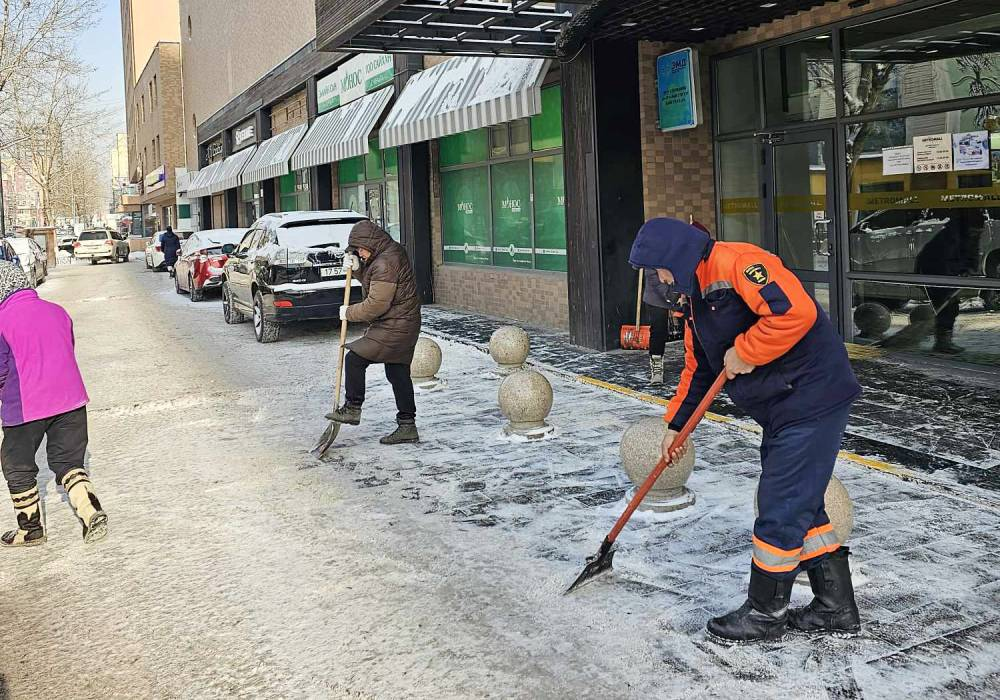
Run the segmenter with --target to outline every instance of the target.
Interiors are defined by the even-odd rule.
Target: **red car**
[[[175,267],[175,289],[178,294],[188,293],[192,302],[197,302],[202,300],[206,291],[220,288],[222,283],[222,270],[228,258],[222,251],[222,246],[229,244],[237,244],[246,233],[245,229],[227,228],[201,231],[192,233],[182,244]]]

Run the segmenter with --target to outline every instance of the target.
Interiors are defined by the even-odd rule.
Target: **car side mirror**
[[[221,250],[223,254],[228,256],[233,254],[236,248],[236,246],[232,243],[223,245]]]

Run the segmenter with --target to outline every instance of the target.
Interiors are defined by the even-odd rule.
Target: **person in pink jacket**
[[[0,261],[0,421],[3,427],[3,440],[0,446],[0,464],[11,495],[17,519],[17,528],[0,535],[0,546],[28,546],[42,544],[46,539],[39,502],[35,456],[45,437],[48,466],[66,492],[70,504],[83,526],[84,542],[93,542],[106,536],[108,519],[95,495],[83,463],[88,443],[86,405],[89,400],[75,356],[72,320],[60,306],[40,299],[29,283],[21,268],[9,262]]]

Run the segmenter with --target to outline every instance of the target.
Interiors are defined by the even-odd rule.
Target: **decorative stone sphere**
[[[620,443],[620,456],[623,468],[635,487],[629,494],[629,499],[654,469],[660,459],[662,442],[668,428],[662,417],[652,416],[641,419],[625,430]],[[694,447],[688,438],[689,448],[680,461],[667,467],[657,480],[640,505],[640,509],[661,512],[676,510],[692,505],[695,501],[695,495],[686,488],[686,483],[692,472],[695,461]]]
[[[442,352],[440,346],[432,339],[425,337],[420,337],[417,341],[410,367],[411,378],[416,386],[436,385],[440,381],[436,375],[442,365]]]
[[[546,436],[552,432],[552,428],[545,421],[553,405],[553,393],[549,381],[539,372],[532,370],[515,371],[505,378],[501,384],[498,393],[498,401],[502,413],[510,422],[504,429],[505,435],[518,435],[534,439]]]
[[[489,342],[489,353],[499,366],[502,373],[514,372],[522,367],[530,351],[530,343],[527,333],[521,328],[513,326],[503,326],[494,331]]]
[[[855,324],[859,330],[862,337],[869,338],[879,338],[890,328],[892,320],[890,310],[878,302],[867,302],[859,305],[855,310],[853,316]]]
[[[832,476],[824,493],[824,507],[840,543],[844,544],[848,541],[852,533],[854,525],[854,506],[847,490],[837,477]],[[754,500],[754,509],[755,515],[760,514],[757,502],[757,495],[755,491]]]
[[[913,308],[909,314],[909,320],[911,325],[916,325],[932,323],[935,318],[935,313],[932,304],[920,304]]]

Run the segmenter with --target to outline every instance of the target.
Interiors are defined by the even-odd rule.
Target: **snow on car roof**
[[[192,234],[192,240],[196,237],[202,246],[207,247],[220,246],[229,243],[239,243],[247,229],[239,228],[221,228],[200,231]]]
[[[266,215],[261,219],[274,222],[276,226],[280,227],[300,222],[315,221],[327,221],[339,219],[347,220],[366,219],[366,215],[350,210],[343,209],[339,210],[326,210],[273,213]]]

